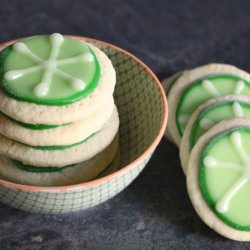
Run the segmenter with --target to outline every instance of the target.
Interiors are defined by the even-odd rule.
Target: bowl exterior
[[[90,208],[94,206],[104,202],[116,195],[131,183],[135,179],[145,166],[148,161],[150,157],[149,157],[133,168],[130,169],[122,174],[110,179],[110,180],[103,183],[98,184],[94,186],[86,188],[82,187],[72,190],[60,192],[61,191],[43,191],[33,192],[15,189],[7,186],[1,185],[0,188],[0,199],[2,203],[6,204],[19,209],[30,212],[52,214],[57,214],[73,212]]]

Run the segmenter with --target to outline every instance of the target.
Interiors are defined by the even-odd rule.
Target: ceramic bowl
[[[167,104],[165,95],[160,83],[156,77],[148,67],[133,55],[113,45],[100,41],[92,39],[80,37],[75,38],[92,43],[103,50],[110,58],[116,70],[117,78],[117,83],[114,96],[119,111],[120,121],[120,168],[115,172],[104,177],[80,184],[67,186],[55,187],[40,187],[17,184],[0,179],[0,201],[13,207],[30,212],[45,213],[67,213],[87,209],[106,201],[120,192],[134,180],[146,165],[163,135],[166,126],[167,118]]]

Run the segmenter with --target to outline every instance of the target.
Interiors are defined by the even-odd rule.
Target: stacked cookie
[[[118,135],[119,119],[117,109],[114,103],[113,93],[116,80],[115,71],[110,60],[101,50],[92,45],[70,37],[65,37],[59,34],[53,34],[49,36],[35,36],[20,40],[12,44],[5,44],[1,52],[0,111],[0,177],[17,183],[40,186],[54,186],[75,184],[91,180],[109,168],[114,169],[118,164]]]
[[[169,123],[165,135],[180,148],[180,157],[183,170],[187,177],[187,187],[190,198],[197,212],[206,224],[222,235],[235,240],[250,241],[250,205],[249,201],[250,191],[250,74],[231,65],[219,64],[210,64],[187,71],[179,73],[163,82],[168,96],[169,106]]]

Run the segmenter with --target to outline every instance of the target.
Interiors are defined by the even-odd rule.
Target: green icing
[[[18,168],[22,170],[27,172],[38,173],[47,173],[56,172],[60,172],[66,169],[67,168],[77,166],[77,164],[68,165],[63,167],[41,167],[29,165],[24,164],[21,162],[16,160],[12,160],[13,164]]]
[[[220,96],[224,96],[226,95],[233,94],[250,95],[250,83],[239,77],[230,75],[222,74],[217,75],[206,76],[192,83],[186,88],[181,97],[177,107],[175,121],[176,119],[176,125],[181,136],[182,135],[186,125],[190,116],[196,109],[199,106],[210,99]],[[209,92],[202,84],[204,80],[208,80],[213,87],[213,91]],[[238,85],[240,82],[244,82],[244,86],[241,90]]]
[[[20,121],[14,119],[8,116],[3,113],[1,114],[3,115],[8,119],[14,122],[23,127],[30,129],[36,130],[40,130],[51,129],[56,128],[60,126],[66,125],[68,124],[56,125],[40,124],[34,124],[24,123]]]
[[[211,126],[212,126],[224,120],[234,118],[240,116],[240,115],[235,108],[234,105],[238,105],[238,107],[242,113],[244,118],[245,117],[250,117],[250,103],[243,102],[243,101],[232,100],[228,100],[226,101],[218,102],[213,104],[202,110],[202,111],[199,115],[194,123],[190,133],[190,138],[189,136],[190,144],[190,151],[200,137],[211,127],[209,126],[206,127],[201,125],[204,120],[211,122]]]
[[[48,146],[30,146],[33,148],[41,150],[62,150],[76,146],[77,146],[85,142],[95,135],[98,132],[94,132],[96,133],[93,133],[89,136],[83,140],[79,142],[69,145],[64,145]]]
[[[230,226],[239,230],[250,231],[250,179],[250,127],[238,127],[220,134],[210,141],[204,148],[200,157],[199,170],[199,184],[203,197],[213,212],[225,223]]]
[[[97,85],[100,77],[100,67],[97,58],[92,50],[84,43],[78,40],[62,36],[58,34],[54,34],[50,36],[36,36],[27,38],[5,48],[0,55],[0,84],[6,94],[18,100],[45,105],[66,105],[72,103],[81,99],[93,92]],[[39,65],[34,71],[28,72],[24,70]],[[33,58],[30,53],[40,58]],[[53,53],[56,57],[52,60]],[[48,72],[52,70],[50,77]],[[52,40],[53,36],[55,38],[53,43]],[[40,82],[45,82],[41,86]],[[19,73],[14,70],[20,70]],[[23,45],[27,48],[23,49]],[[67,63],[64,59],[68,59]],[[72,60],[69,58],[76,58]]]
[[[41,167],[29,165],[24,164],[21,162],[16,160],[12,160],[12,161],[15,166],[16,167],[22,170],[27,172],[38,173],[47,173],[60,172],[66,169],[66,168],[75,167],[79,166],[80,164],[81,163],[69,165],[62,167]],[[107,167],[95,178],[97,178],[108,168],[114,163],[112,161],[111,163],[107,165]]]

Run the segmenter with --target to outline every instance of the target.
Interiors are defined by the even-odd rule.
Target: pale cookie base
[[[196,211],[200,217],[208,226],[221,235],[233,240],[242,241],[250,241],[250,232],[237,230],[227,225],[215,215],[213,211],[209,208],[201,193],[199,186],[198,178],[199,168],[200,155],[203,149],[212,138],[221,133],[227,130],[229,130],[235,127],[246,126],[250,127],[250,118],[238,118],[226,121],[225,121],[218,124],[204,134],[198,141],[192,151],[190,157],[187,172],[187,187],[189,196],[194,207]]]
[[[181,135],[180,135],[176,125],[176,110],[181,96],[184,90],[193,82],[207,75],[219,74],[220,73],[225,73],[238,76],[250,82],[250,75],[246,72],[237,68],[234,66],[223,64],[216,64],[212,63],[214,64],[209,64],[204,66],[198,67],[183,74],[176,82],[172,88],[168,96],[168,104],[172,112],[169,112],[169,116],[167,130],[168,132],[174,140],[175,144],[179,146],[181,139]]]
[[[108,168],[115,167],[119,166],[119,162],[114,160],[116,153],[118,149],[119,140],[117,135],[111,144],[105,149],[100,153],[93,158],[87,161],[77,164],[77,166],[69,167],[59,172],[43,173],[35,173],[29,172],[22,170],[15,166],[11,160],[3,156],[0,156],[0,177],[6,180],[17,183],[22,184],[37,186],[57,186],[70,185],[77,184],[92,180],[94,178],[110,165]]]
[[[107,103],[100,108],[93,114],[85,119],[79,121],[55,128],[41,130],[37,130],[26,128],[22,126],[0,113],[0,133],[5,136],[16,141],[29,145],[36,146],[43,146],[66,145],[70,145],[82,141],[89,136],[94,133],[100,130],[102,127],[108,120],[111,116],[114,108],[114,102],[113,98],[110,98]]]
[[[182,72],[178,72],[174,74],[167,78],[166,78],[161,82],[165,92],[167,95],[168,90],[169,92],[169,87],[170,87],[173,80],[179,75],[180,78],[182,74],[186,72],[187,71],[180,71]]]
[[[167,93],[172,82],[178,75],[180,75],[179,77],[185,72],[187,71],[181,71],[183,72],[178,72],[167,78],[162,81],[162,85],[164,89],[166,96],[167,94]],[[168,132],[166,129],[164,135],[170,142],[174,143],[174,140]],[[171,110],[171,107],[168,108],[170,108],[169,112],[173,112]]]
[[[108,121],[98,133],[93,136],[85,142],[77,146],[72,147],[62,150],[44,150],[36,149],[32,147],[17,142],[0,135],[0,154],[2,154],[9,158],[18,160],[24,163],[24,164],[45,167],[49,166],[56,167],[62,167],[68,165],[79,163],[90,159],[103,150],[109,145],[115,136],[118,130],[119,124],[119,118],[117,109],[115,107],[112,115]]]
[[[15,119],[26,123],[37,124],[63,124],[77,121],[82,120],[89,116],[105,104],[110,97],[111,99],[116,81],[116,74],[111,62],[105,54],[100,50],[92,45],[88,44],[92,49],[96,55],[98,59],[100,66],[100,79],[98,85],[95,90],[91,94],[77,102],[68,105],[60,106],[56,106],[42,105],[20,101],[14,99],[6,95],[0,87],[0,110],[7,115]]]
[[[118,149],[115,156],[114,160],[112,161],[112,165],[111,163],[109,167],[108,167],[96,177],[99,178],[104,177],[113,173],[117,171],[120,167],[120,150],[118,147]]]
[[[203,110],[212,105],[218,102],[222,103],[229,100],[240,101],[247,102],[245,103],[250,103],[250,97],[248,96],[234,95],[230,95],[228,96],[224,96],[212,99],[203,104],[197,108],[197,110],[193,113],[188,122],[181,140],[180,148],[180,152],[179,152],[181,164],[184,174],[186,174],[189,159],[191,146],[190,143],[190,135],[194,125],[195,124],[198,117]]]

